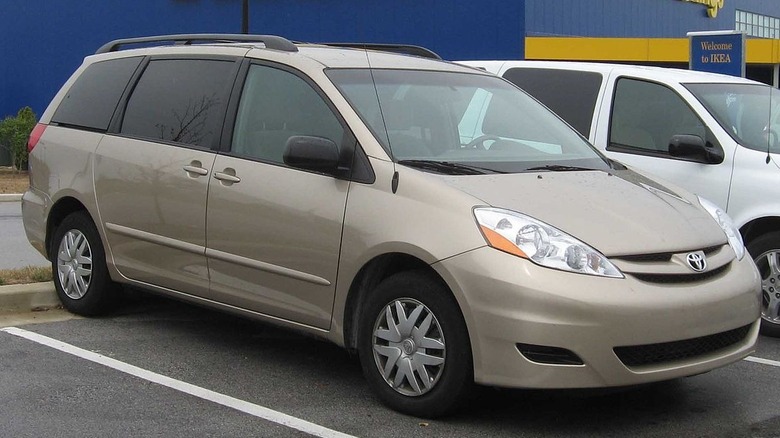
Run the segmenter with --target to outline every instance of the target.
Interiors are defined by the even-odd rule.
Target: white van
[[[723,207],[738,227],[762,275],[763,296],[762,313],[762,333],[780,337],[780,199],[778,187],[780,180],[780,109],[777,89],[754,81],[728,76],[684,70],[614,64],[544,61],[472,61],[463,63],[497,74],[519,86],[554,111],[609,157],[628,165],[650,172],[713,201]]]

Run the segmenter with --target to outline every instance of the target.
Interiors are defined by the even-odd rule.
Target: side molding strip
[[[176,249],[191,253],[204,255],[206,251],[205,247],[162,236],[155,234],[127,227],[111,223],[106,223],[105,226],[109,231],[132,238],[141,240]]]
[[[324,278],[303,272],[268,263],[212,249],[208,249],[202,246],[193,244],[147,232],[111,223],[104,224],[108,230],[115,233],[129,237],[180,250],[191,253],[205,255],[206,257],[255,269],[292,278],[314,284],[324,286],[329,286],[333,283]]]
[[[323,286],[330,286],[331,282],[324,278],[303,272],[268,263],[216,250],[212,249],[206,249],[206,257],[230,263],[241,265],[250,268],[272,273]]]

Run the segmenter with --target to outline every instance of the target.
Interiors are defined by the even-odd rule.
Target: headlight
[[[728,243],[733,249],[738,260],[741,260],[745,254],[745,248],[743,240],[739,231],[734,224],[732,220],[725,211],[710,201],[699,196],[697,196],[701,205],[716,221],[725,233],[728,239]]]
[[[517,212],[495,208],[475,208],[474,214],[484,236],[489,245],[495,248],[529,260],[541,266],[578,273],[618,278],[623,278],[622,273],[604,256],[586,244],[547,224]]]

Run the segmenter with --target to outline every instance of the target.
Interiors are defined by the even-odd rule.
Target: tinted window
[[[646,152],[668,154],[669,141],[675,134],[691,134],[706,139],[706,128],[698,117],[677,93],[663,85],[632,79],[620,78],[616,86],[610,129],[609,149],[631,148]]]
[[[128,102],[121,130],[125,135],[210,147],[219,135],[225,100],[232,77],[234,62],[211,60],[153,60],[149,64],[135,88]]]
[[[87,67],[68,91],[52,118],[52,122],[77,127],[105,131],[120,99],[131,77],[141,62],[142,57],[132,57],[98,62]]]
[[[572,71],[549,69],[513,68],[504,73],[504,77],[508,80],[522,88],[556,113],[584,136],[589,137],[593,115],[602,80],[601,74],[593,72]]]
[[[232,152],[240,155],[283,164],[283,153],[288,139],[292,136],[304,135],[328,138],[340,146],[344,133],[344,129],[321,96],[303,79],[289,72],[266,66],[253,65],[250,69],[243,90],[233,136]]]
[[[325,72],[347,99],[379,141],[397,162],[436,172],[468,172],[473,173],[534,171],[546,165],[571,166],[606,169],[606,163],[581,136],[529,96],[504,80],[493,75],[396,69],[330,69]]]

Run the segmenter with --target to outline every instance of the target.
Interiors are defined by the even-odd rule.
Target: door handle
[[[232,169],[225,169],[225,172],[214,172],[214,178],[221,181],[226,184],[240,183],[241,179],[233,174],[226,172],[236,172]]]
[[[201,162],[196,160],[197,161],[192,161],[189,165],[185,165],[182,169],[186,172],[191,176],[195,177],[200,176],[204,176],[209,173],[208,169],[203,168]]]

